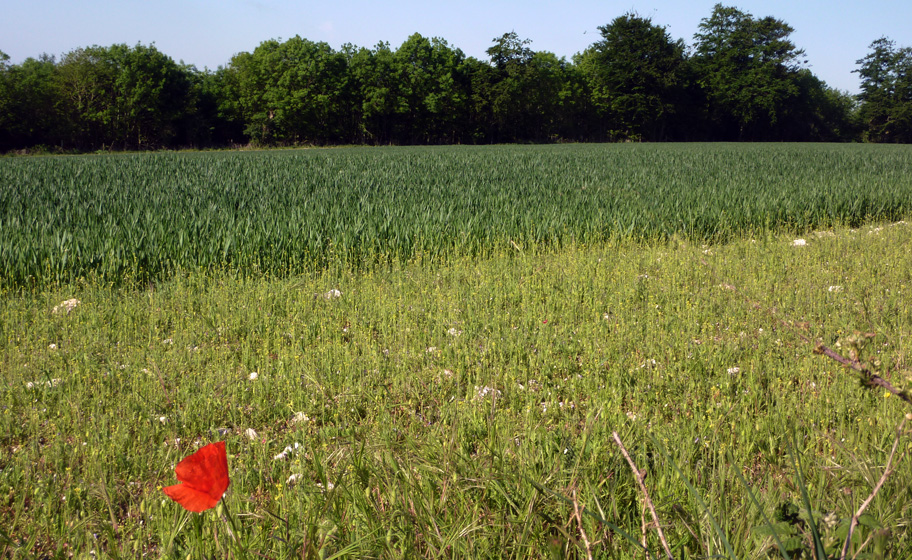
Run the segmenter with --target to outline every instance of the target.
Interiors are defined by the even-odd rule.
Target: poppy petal
[[[195,489],[185,484],[179,484],[163,488],[164,493],[173,500],[189,511],[199,513],[215,507],[218,502],[218,498],[213,498],[207,493]]]
[[[193,454],[183,459],[175,468],[176,477],[182,484],[167,487],[163,489],[167,495],[190,511],[200,512],[215,506],[224,493],[230,483],[227,466],[226,443],[222,441],[205,446]]]

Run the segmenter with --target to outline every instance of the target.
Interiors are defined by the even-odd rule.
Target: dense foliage
[[[31,285],[70,280],[94,274],[110,280],[166,276],[180,269],[224,268],[242,272],[299,273],[333,262],[356,266],[381,261],[488,254],[508,248],[524,249],[595,243],[618,238],[657,239],[679,236],[703,242],[780,230],[797,232],[840,224],[854,226],[870,219],[899,220],[912,211],[912,153],[904,145],[644,144],[327,149],[323,150],[143,154],[40,158],[5,158],[0,164],[0,275],[6,284]]]
[[[863,91],[858,99],[829,87],[808,70],[801,50],[788,39],[794,28],[773,17],[757,18],[736,8],[717,5],[702,22],[691,49],[648,18],[628,13],[599,28],[602,38],[570,60],[529,48],[530,41],[510,32],[494,39],[487,62],[468,56],[442,39],[413,35],[395,50],[386,42],[369,49],[346,45],[340,50],[296,36],[286,41],[269,40],[212,71],[177,63],[150,45],[76,48],[59,59],[46,55],[14,65],[0,52],[0,151],[40,148],[58,151],[130,150],[241,145],[360,144],[423,144],[647,140],[651,141],[696,140],[878,141],[909,142],[912,137],[912,86],[909,81],[910,51],[882,38],[872,44],[873,53],[858,62]]]

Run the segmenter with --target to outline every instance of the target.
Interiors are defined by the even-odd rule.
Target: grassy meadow
[[[815,558],[839,558],[851,518],[881,478],[908,406],[882,389],[865,389],[851,372],[813,351],[817,340],[847,355],[853,332],[876,332],[866,354],[885,378],[904,388],[912,379],[912,223],[912,149],[894,146],[664,146],[628,145],[299,151],[0,159],[0,264],[0,557],[21,558],[464,558],[641,558],[666,556],[634,475],[611,434],[617,433],[640,470],[674,558]],[[912,443],[904,426],[890,472],[855,529],[848,558],[904,558],[912,554]],[[202,514],[187,513],[160,491],[175,482],[174,464],[212,440],[227,442],[231,483],[222,506]]]

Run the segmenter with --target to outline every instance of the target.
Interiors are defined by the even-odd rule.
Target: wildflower
[[[330,290],[323,294],[323,298],[327,300],[337,299],[342,297],[342,292],[336,288]]]
[[[301,423],[305,423],[310,421],[310,419],[305,413],[301,412],[296,412],[292,418],[290,422],[293,424]]]
[[[736,374],[740,372],[740,368],[738,366],[734,366],[727,369],[727,374],[732,375]]]
[[[798,238],[800,239],[795,239],[792,243],[793,246],[806,246],[807,244],[806,240],[802,238]]]
[[[48,345],[49,350],[55,350],[57,349],[57,345],[53,343],[52,343]]]
[[[257,379],[258,377],[258,372],[254,371],[249,374],[248,379],[252,381]]]
[[[162,341],[163,344],[169,345],[173,345],[173,339],[171,338],[167,338]]]
[[[278,461],[287,459],[290,455],[294,454],[302,445],[296,441],[293,446],[291,445],[287,446],[282,452],[274,456],[274,460]]]
[[[73,298],[74,299],[69,299],[62,302],[53,308],[52,313],[57,314],[64,312],[68,314],[80,304],[80,300]]]
[[[448,335],[455,337],[457,337],[461,335],[463,331],[459,330],[458,330],[454,327],[455,328],[450,328],[447,332]]]
[[[475,386],[474,389],[476,394],[475,397],[476,400],[482,400],[491,394],[494,399],[501,397],[502,393],[498,390],[494,388],[487,386],[481,387]]]
[[[248,437],[248,439],[254,440],[258,438],[258,433],[252,428],[248,428],[245,432],[246,437]]]
[[[179,484],[163,488],[164,493],[187,510],[199,513],[214,507],[222,497],[230,483],[227,461],[226,445],[223,441],[204,446],[196,452],[180,461],[175,468],[175,473]]]
[[[43,383],[37,381],[33,382],[26,382],[26,388],[31,389],[37,388],[43,385],[49,388],[53,388],[62,382],[60,378],[54,378]]]
[[[842,291],[844,287],[836,285],[834,285],[828,287],[828,292],[835,292],[837,293]]]

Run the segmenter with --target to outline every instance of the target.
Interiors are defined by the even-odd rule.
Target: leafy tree
[[[599,28],[603,39],[589,47],[577,60],[591,87],[594,103],[615,129],[609,136],[617,138],[629,138],[649,140],[661,140],[666,138],[666,127],[681,100],[683,85],[684,45],[682,40],[673,41],[664,28],[653,24],[650,19],[628,13]]]
[[[467,94],[460,72],[460,66],[465,57],[461,50],[450,48],[446,41],[436,38],[429,40],[416,33],[409,37],[399,48],[393,57],[398,87],[398,101],[395,109],[400,118],[400,137],[409,143],[429,143],[452,142],[459,136],[457,128],[458,116],[464,110]]]
[[[696,42],[695,62],[698,70],[700,83],[707,95],[710,116],[726,138],[749,139],[771,139],[788,106],[799,94],[795,78],[802,62],[803,51],[797,48],[787,37],[795,30],[785,22],[771,17],[756,19],[750,14],[717,3],[711,16],[703,19],[695,36]]]
[[[65,125],[64,141],[67,147],[83,150],[91,150],[113,144],[116,139],[111,123],[115,112],[114,106],[117,102],[117,95],[115,86],[117,70],[107,48],[93,47],[76,49],[64,55],[57,68],[56,82],[59,93],[59,114]]]
[[[222,112],[221,101],[224,91],[225,68],[219,67],[216,71],[200,70],[194,66],[181,64],[181,68],[188,80],[189,86],[187,109],[180,115],[175,124],[177,133],[172,142],[180,146],[208,147],[227,146],[244,141],[243,126],[232,113]]]
[[[224,106],[225,111],[238,113],[246,124],[245,133],[256,142],[266,144],[292,144],[302,142],[325,142],[338,141],[345,136],[344,123],[350,111],[346,97],[348,55],[336,52],[325,42],[316,43],[297,36],[282,43],[276,40],[264,41],[251,53],[241,53],[233,57],[229,66],[226,92],[236,100]]]
[[[353,87],[357,90],[356,97],[360,106],[355,108],[359,115],[357,137],[361,142],[391,143],[396,138],[395,130],[399,100],[399,82],[396,76],[394,54],[387,42],[380,42],[372,49],[362,48],[353,52],[348,63],[349,72]]]
[[[8,65],[9,56],[3,54],[0,66],[0,133],[0,150],[20,149],[41,145],[50,146],[58,144],[59,134],[59,126],[55,115],[56,91],[54,84],[56,65],[54,57],[42,54],[38,59],[29,58],[19,65]]]
[[[586,76],[582,70],[577,64],[561,59],[561,68],[557,98],[556,114],[553,119],[553,135],[562,140],[587,141],[599,138],[603,131],[595,117],[596,111],[592,99],[592,92]]]
[[[528,114],[526,96],[531,84],[527,83],[526,68],[533,58],[533,51],[526,46],[532,41],[521,39],[513,31],[493,40],[495,45],[486,50],[495,72],[479,73],[476,77],[475,87],[486,95],[492,119],[494,141],[515,141],[524,138],[527,127],[525,122]]]
[[[798,92],[794,100],[786,107],[777,130],[776,139],[782,141],[823,141],[827,142],[850,141],[856,138],[858,131],[856,112],[856,101],[852,95],[831,88],[807,69],[802,69],[794,76]]]
[[[496,81],[496,70],[489,63],[472,57],[467,57],[460,66],[460,72],[466,82],[468,91],[467,108],[465,114],[461,116],[461,128],[464,132],[466,142],[481,144],[493,142],[496,134],[492,106],[492,89]]]
[[[109,110],[108,121],[115,132],[117,145],[130,149],[149,149],[168,145],[177,133],[176,124],[187,109],[190,98],[190,82],[184,71],[169,57],[152,46],[137,45],[131,48],[124,44],[118,44],[107,48],[104,54],[106,64],[112,65],[114,70],[114,101]]]
[[[9,149],[12,143],[12,138],[9,137],[9,132],[12,121],[12,85],[8,70],[10,57],[4,52],[0,50],[0,150]]]
[[[866,139],[877,142],[912,142],[912,47],[897,48],[894,42],[884,37],[872,42],[870,54],[856,62],[860,66],[856,71],[862,79],[861,92],[858,97],[862,104],[859,113],[860,118],[864,124]]]
[[[488,139],[498,142],[549,140],[556,131],[554,117],[560,105],[561,84],[568,62],[548,52],[536,53],[526,46],[532,41],[520,38],[514,31],[494,39],[494,45],[486,51],[491,59],[492,72],[476,71],[472,81],[476,96],[474,106],[488,108],[493,127]]]

